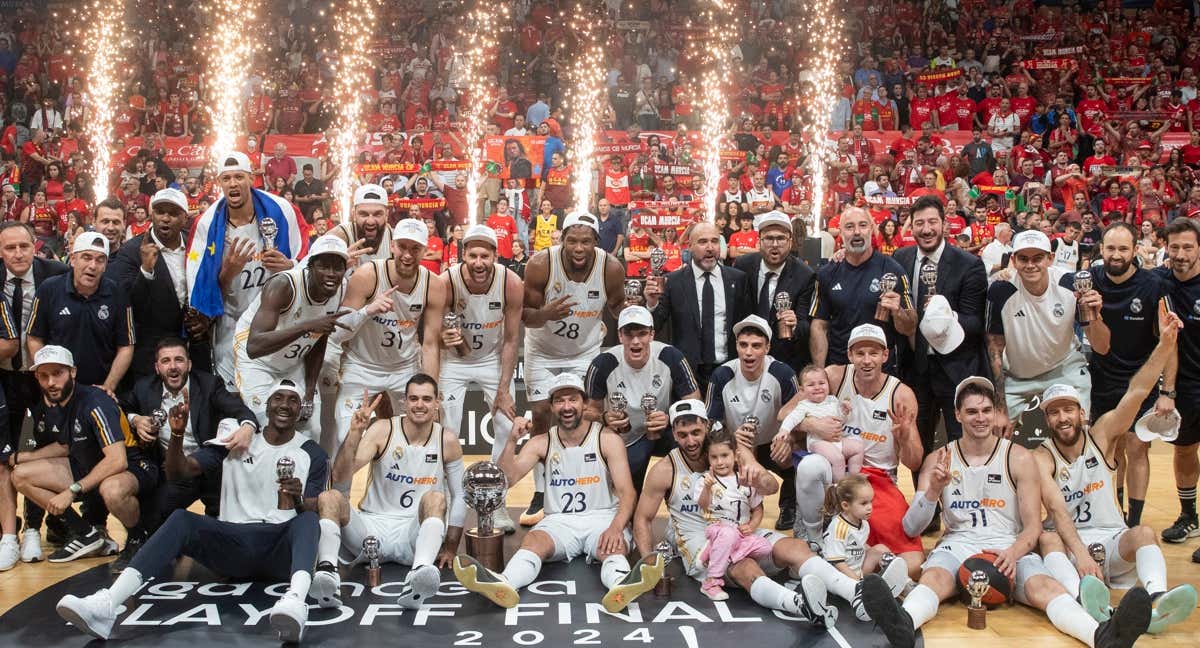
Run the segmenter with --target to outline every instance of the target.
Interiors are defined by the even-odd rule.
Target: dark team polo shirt
[[[34,438],[39,448],[54,442],[68,445],[68,455],[74,478],[78,480],[87,475],[103,457],[103,450],[110,445],[120,443],[126,446],[131,457],[137,457],[137,450],[130,444],[133,437],[127,422],[116,402],[101,389],[76,382],[71,398],[62,404],[47,404],[44,398],[40,398],[30,407],[34,426]]]
[[[1184,326],[1178,338],[1178,370],[1176,388],[1181,398],[1200,399],[1200,275],[1185,282],[1179,281],[1168,267],[1160,267],[1150,271],[1166,281],[1170,308],[1183,320]]]
[[[1116,398],[1123,394],[1133,376],[1151,354],[1157,343],[1157,309],[1159,301],[1167,292],[1167,284],[1162,277],[1148,270],[1138,269],[1125,281],[1119,284],[1113,282],[1099,265],[1093,270],[1093,285],[1103,299],[1101,317],[1111,333],[1111,344],[1108,354],[1092,353],[1089,367],[1093,384],[1093,393],[1111,395]]]
[[[107,377],[119,347],[134,345],[135,339],[132,315],[127,296],[120,293],[112,280],[103,277],[94,295],[84,297],[74,289],[73,271],[47,279],[38,287],[27,326],[27,335],[39,338],[46,344],[63,346],[72,352],[77,370],[76,382],[88,385],[101,385]]]
[[[19,440],[10,436],[7,405],[3,391],[0,388],[0,461],[6,461],[9,455],[16,449],[16,445]],[[0,340],[6,340],[19,339],[18,329],[19,323],[15,323],[8,304],[4,299],[0,299]],[[17,430],[18,436],[21,431]]]
[[[893,290],[900,294],[902,309],[912,309],[906,271],[890,257],[875,251],[863,264],[855,266],[846,261],[827,264],[818,269],[813,301],[810,310],[810,317],[828,321],[828,350],[826,360],[827,365],[847,364],[848,358],[846,345],[853,327],[866,323],[872,323],[880,326],[888,337],[890,354],[887,366],[890,370],[895,367],[900,337],[896,333],[890,317],[887,322],[876,320],[875,313],[880,297],[880,278],[887,273],[894,274],[898,280]]]

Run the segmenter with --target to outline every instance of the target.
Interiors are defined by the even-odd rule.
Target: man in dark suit
[[[759,252],[740,256],[733,265],[747,275],[752,312],[768,321],[774,334],[769,352],[772,357],[787,364],[797,371],[810,362],[809,341],[810,320],[808,316],[815,282],[815,272],[793,254],[793,232],[789,217],[782,212],[773,211],[759,215],[755,220],[755,227],[759,234]],[[785,294],[790,307],[781,311],[777,310],[775,302]]]
[[[917,425],[926,456],[933,450],[935,429],[940,415],[944,422],[949,441],[961,437],[961,426],[954,416],[954,391],[959,382],[970,376],[987,375],[984,334],[987,274],[979,258],[948,243],[944,236],[945,227],[944,206],[936,196],[921,196],[912,206],[912,231],[918,245],[898,249],[892,256],[904,269],[920,323],[914,335],[915,346],[906,346],[903,380],[915,390],[918,403]],[[935,281],[931,290],[922,279],[922,275]],[[945,299],[946,304],[929,300],[935,295]]]
[[[127,241],[113,254],[105,273],[128,296],[133,309],[136,338],[132,361],[121,386],[128,390],[138,379],[155,374],[155,351],[160,340],[181,335],[186,328],[194,340],[203,330],[202,318],[185,318],[187,298],[185,267],[187,247],[183,232],[188,219],[187,199],[180,190],[167,188],[156,192],[150,202],[152,226],[144,233]],[[208,354],[199,354],[192,348],[192,355],[206,359]]]
[[[750,313],[747,276],[741,270],[720,264],[720,233],[713,224],[702,222],[693,225],[689,231],[691,263],[663,277],[648,278],[645,290],[646,304],[654,315],[656,331],[670,330],[670,342],[682,352],[695,372],[701,391],[707,390],[710,375],[715,368],[736,355],[732,326]]]
[[[3,297],[12,312],[15,326],[19,327],[21,342],[16,355],[10,360],[0,362],[0,374],[7,406],[9,439],[0,439],[0,450],[7,442],[16,448],[20,439],[27,409],[41,397],[40,387],[28,367],[31,359],[25,352],[25,332],[32,310],[32,304],[36,290],[45,279],[68,272],[68,266],[59,262],[45,259],[35,254],[35,240],[33,231],[27,224],[16,221],[0,222],[0,257],[4,261],[0,268],[0,283],[3,287]],[[38,531],[45,512],[30,500],[26,500],[25,517],[26,530]],[[22,559],[41,559],[40,543],[25,543],[23,538]]]
[[[160,462],[170,438],[170,430],[166,420],[155,420],[155,411],[167,412],[178,403],[187,401],[189,414],[183,453],[194,458],[205,470],[198,479],[183,481],[164,480],[156,495],[153,510],[142,525],[148,536],[173,510],[189,507],[197,498],[204,502],[207,515],[218,515],[222,461],[229,452],[239,452],[248,447],[258,427],[255,415],[237,395],[228,391],[223,382],[210,373],[193,369],[184,340],[169,337],[158,340],[154,358],[154,374],[140,379],[121,398],[122,408],[143,447],[150,447],[149,455]],[[127,545],[114,570],[132,558],[137,548]]]

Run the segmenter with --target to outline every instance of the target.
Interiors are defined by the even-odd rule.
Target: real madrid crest
[[[109,310],[108,305],[101,305],[99,309],[97,314],[98,318],[102,320],[106,320],[109,316]]]
[[[563,288],[562,283],[556,280],[552,286],[552,290],[556,293],[561,293]]]
[[[1055,303],[1053,307],[1053,313],[1056,318],[1060,318],[1064,316],[1065,312],[1063,305],[1060,303]]]
[[[958,484],[962,482],[962,476],[960,472],[956,470],[951,471],[951,479],[953,483]]]
[[[75,420],[74,423],[74,432],[78,434],[79,433],[81,433],[82,429],[81,425],[79,421],[80,420]]]
[[[1062,466],[1059,471],[1058,476],[1059,481],[1067,482],[1070,478],[1070,474],[1069,470],[1066,466]]]
[[[258,407],[262,405],[262,401],[260,397],[256,396],[255,395],[252,399],[252,404],[256,407]]]
[[[1142,303],[1140,299],[1135,297],[1131,300],[1130,307],[1130,311],[1135,314],[1142,313]]]
[[[1200,300],[1196,300],[1193,306],[1193,310],[1196,315],[1200,315]]]
[[[880,292],[880,283],[877,277],[872,279],[869,287],[869,292],[876,293]]]
[[[691,487],[692,487],[690,477],[684,477],[681,483],[681,485],[685,491],[690,491]]]
[[[402,458],[404,454],[404,450],[403,446],[397,445],[393,452],[393,457],[398,460]]]
[[[725,488],[719,484],[712,487],[712,497],[718,499],[722,498],[725,492]]]
[[[551,457],[550,460],[552,464],[556,464],[560,463],[561,459],[559,452],[554,452]]]

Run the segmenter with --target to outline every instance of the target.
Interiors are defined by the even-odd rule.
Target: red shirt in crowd
[[[497,255],[506,259],[512,259],[512,241],[517,237],[517,229],[514,219],[509,215],[503,215],[494,213],[486,219],[486,225],[495,231],[497,238]]]

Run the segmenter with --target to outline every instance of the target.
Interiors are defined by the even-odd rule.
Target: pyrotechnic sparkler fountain
[[[124,25],[125,6],[123,1],[91,0],[83,11],[89,17],[84,24],[90,25],[83,40],[83,48],[87,63],[87,85],[85,93],[85,103],[90,113],[85,128],[93,156],[91,161],[96,203],[104,200],[108,195],[113,143],[112,139],[118,88],[118,73],[123,65],[124,57],[123,47],[127,41]]]
[[[722,0],[711,0],[711,5],[701,12],[701,17],[708,29],[708,37],[703,45],[706,55],[705,71],[700,76],[701,85],[696,95],[701,114],[701,132],[703,139],[702,159],[705,178],[705,220],[710,223],[715,222],[718,198],[722,142],[729,116],[729,99],[724,92],[732,63],[731,52],[736,29],[731,26],[733,20],[731,8]]]
[[[363,132],[364,90],[372,86],[371,71],[374,62],[368,57],[368,48],[375,27],[377,0],[344,0],[333,18],[340,50],[337,62],[334,93],[339,107],[335,138],[331,143],[336,175],[333,185],[333,193],[337,200],[342,218],[349,218],[354,187],[354,167]]]
[[[811,100],[803,104],[806,108],[803,123],[804,131],[807,136],[807,156],[811,160],[813,193],[812,200],[815,226],[823,229],[827,215],[823,213],[827,183],[826,176],[827,164],[833,152],[827,142],[831,113],[840,88],[837,73],[837,65],[844,51],[844,21],[833,0],[807,0],[808,27],[807,36],[813,45],[814,57],[810,64],[815,93]]]
[[[213,30],[209,38],[207,76],[207,84],[212,93],[211,115],[215,139],[210,153],[213,160],[223,153],[234,149],[237,138],[243,131],[244,123],[243,99],[242,94],[256,50],[257,18],[258,0],[213,0],[205,6],[212,20]]]
[[[601,24],[601,20],[594,10],[589,10],[578,4],[569,20],[569,25],[577,40],[580,48],[573,59],[569,73],[570,86],[567,92],[565,107],[571,112],[573,129],[571,145],[568,149],[568,160],[574,171],[572,188],[575,212],[589,212],[592,192],[592,168],[599,121],[605,100],[604,93],[606,67],[604,63],[604,49],[594,25]]]
[[[467,154],[470,165],[467,191],[468,223],[482,223],[483,219],[479,212],[478,190],[482,180],[484,153],[483,138],[490,116],[490,110],[494,101],[494,81],[484,74],[489,56],[498,55],[498,31],[511,22],[510,10],[506,4],[481,4],[469,13],[456,50],[463,67],[458,74],[463,80],[469,96],[466,104],[459,102],[464,129]]]

